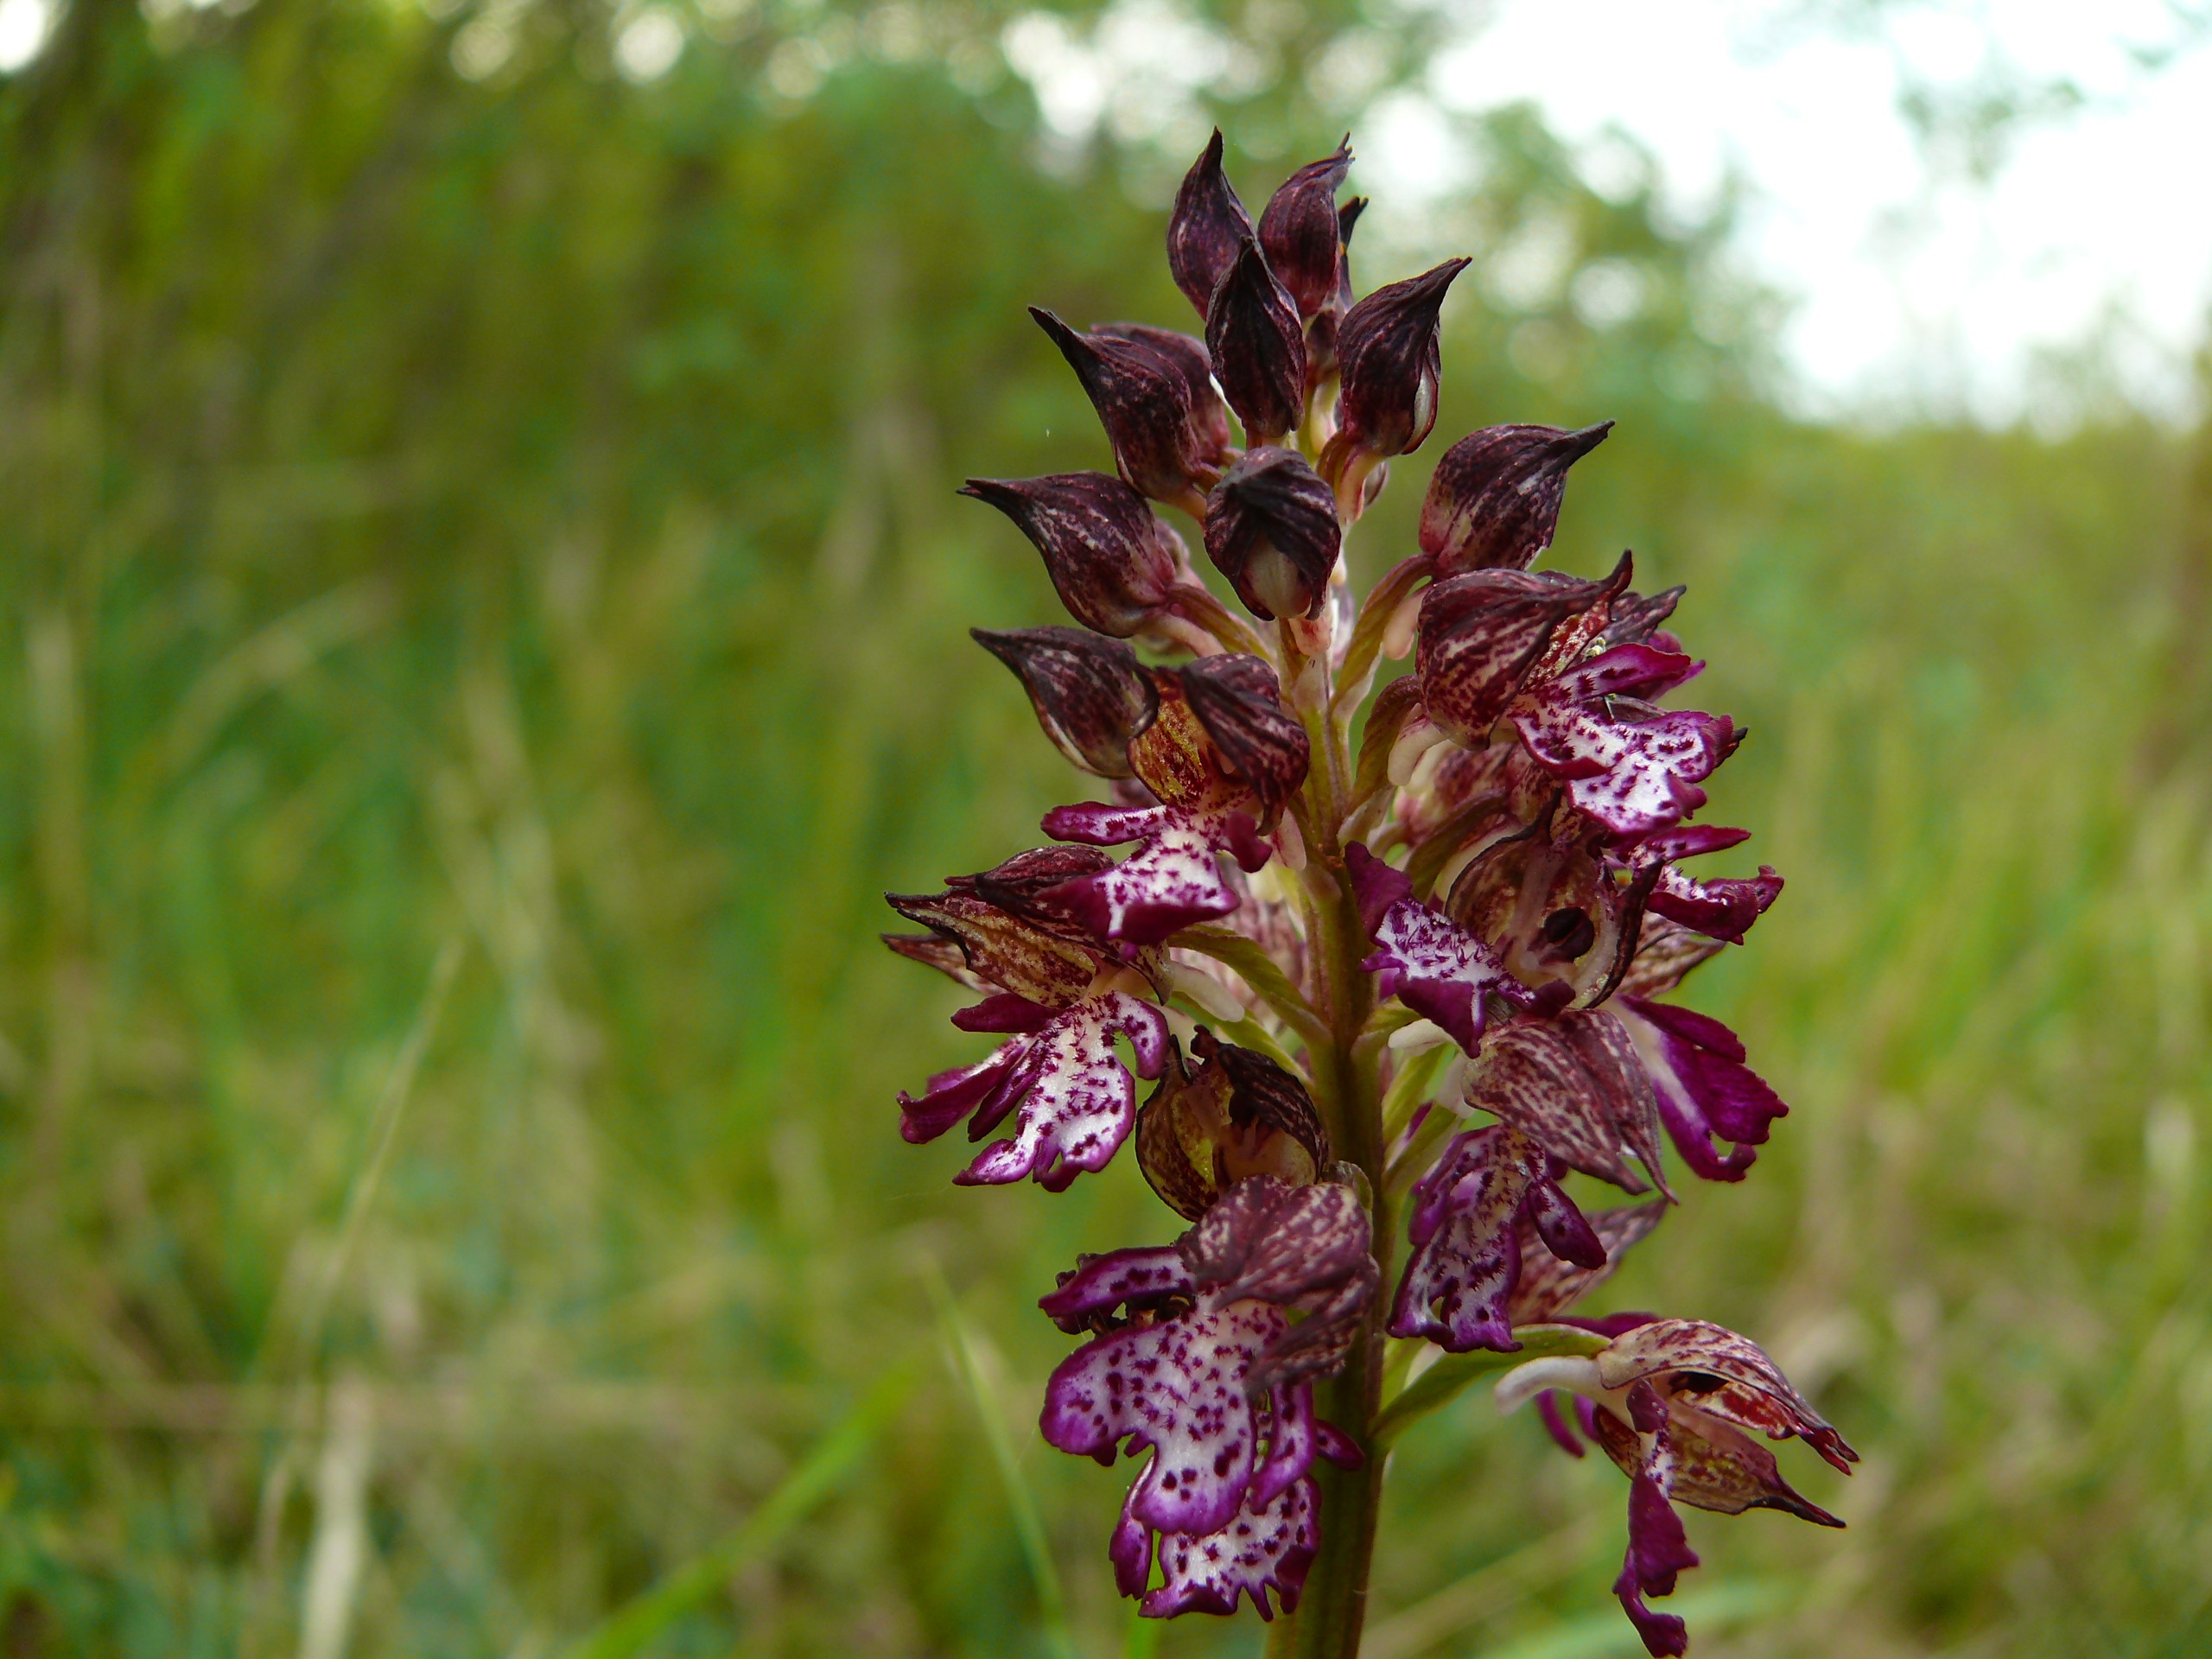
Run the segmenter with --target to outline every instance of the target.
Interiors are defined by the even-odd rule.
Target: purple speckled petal
[[[1311,1382],[1302,1382],[1270,1390],[1270,1421],[1268,1450],[1255,1469],[1245,1502],[1248,1510],[1265,1510],[1284,1491],[1305,1476],[1316,1453],[1316,1421],[1313,1408]]]
[[[918,1098],[901,1092],[902,1132],[911,1142],[931,1141],[973,1111],[971,1135],[979,1139],[1018,1107],[1015,1137],[987,1147],[956,1180],[961,1184],[1003,1184],[1032,1175],[1050,1191],[1064,1190],[1081,1171],[1102,1169],[1127,1135],[1135,1118],[1135,1084],[1113,1049],[1116,1037],[1127,1037],[1135,1052],[1140,1076],[1156,1077],[1165,1060],[1168,1029],[1159,1007],[1116,991],[1077,1003],[1009,1041],[978,1065],[938,1075]]]
[[[1651,1078],[1662,1118],[1678,1151],[1694,1173],[1707,1179],[1738,1181],[1756,1158],[1755,1147],[1769,1140],[1771,1122],[1789,1109],[1766,1084],[1745,1065],[1743,1045],[1723,1023],[1689,1010],[1624,995],[1616,999],[1619,1016]],[[1715,1135],[1736,1143],[1725,1158],[1714,1148]]]
[[[1467,1099],[1530,1135],[1571,1166],[1637,1194],[1648,1189],[1630,1158],[1666,1191],[1659,1145],[1659,1111],[1649,1077],[1622,1023],[1606,1010],[1567,1010],[1550,1021],[1523,1020],[1491,1036],[1478,1058]]]
[[[1637,836],[1675,825],[1705,803],[1705,792],[1696,785],[1728,755],[1734,738],[1733,724],[1726,716],[1689,711],[1665,713],[1636,722],[1617,719],[1599,705],[1580,702],[1559,691],[1557,681],[1516,701],[1510,713],[1529,753],[1545,769],[1568,783],[1569,798],[1575,808],[1619,837]]]
[[[1662,651],[1648,645],[1639,643],[1618,645],[1560,672],[1553,681],[1553,695],[1580,703],[1605,697],[1623,696],[1652,699],[1692,679],[1703,665],[1684,654]]]
[[[1400,1338],[1425,1337],[1450,1351],[1517,1351],[1509,1314],[1522,1263],[1517,1221],[1532,1211],[1531,1225],[1594,1266],[1604,1265],[1604,1247],[1575,1206],[1548,1177],[1547,1155],[1536,1141],[1500,1123],[1457,1136],[1413,1191],[1408,1233],[1414,1247],[1399,1287],[1388,1330]]]
[[[1269,1304],[1247,1300],[1148,1325],[1131,1326],[1096,1338],[1060,1363],[1048,1382],[1040,1427],[1045,1439],[1058,1449],[1107,1461],[1125,1440],[1131,1452],[1149,1449],[1154,1453],[1130,1491],[1127,1514],[1157,1531],[1205,1534],[1220,1530],[1236,1516],[1254,1471],[1260,1427],[1255,1402],[1246,1392],[1244,1380],[1258,1357],[1289,1325],[1286,1314]]]
[[[1756,1343],[1725,1328],[1705,1321],[1663,1319],[1646,1323],[1616,1338],[1596,1358],[1600,1379],[1609,1390],[1648,1382],[1661,1397],[1687,1397],[1701,1414],[1778,1439],[1801,1437],[1836,1468],[1847,1473],[1857,1456],[1835,1429],[1818,1415]]]
[[[1263,1620],[1273,1617],[1268,1592],[1272,1589],[1282,1611],[1294,1611],[1319,1542],[1317,1490],[1311,1479],[1295,1482],[1268,1505],[1243,1507],[1219,1530],[1202,1535],[1166,1535],[1160,1540],[1159,1554],[1164,1583],[1144,1599],[1140,1610],[1145,1617],[1167,1618],[1195,1611],[1227,1616],[1235,1611],[1240,1595],[1248,1595]]]
[[[1517,1006],[1525,1004],[1528,995],[1485,943],[1438,912],[1409,902],[1393,908],[1375,936],[1379,949],[1362,962],[1362,968],[1378,974],[1378,994],[1394,996],[1445,1030],[1470,1056],[1478,1048],[1486,1020],[1484,997],[1497,995]]]
[[[1154,1306],[1171,1297],[1192,1295],[1196,1287],[1177,1245],[1126,1249],[1079,1260],[1077,1269],[1061,1275],[1056,1290],[1040,1300],[1039,1306],[1061,1329],[1072,1334],[1089,1329],[1091,1319],[1125,1306],[1132,1310]]]
[[[1218,855],[1228,853],[1247,869],[1258,869],[1269,854],[1249,813],[1202,806],[1170,805],[1134,810],[1085,804],[1053,809],[1042,822],[1046,833],[1060,839],[1106,846],[1139,840],[1139,850],[1110,868],[1047,889],[1047,898],[1062,906],[1099,936],[1139,945],[1159,944],[1183,926],[1233,913],[1241,901],[1219,869]]]
[[[1262,1353],[1245,1385],[1255,1391],[1332,1371],[1340,1364],[1361,1314],[1374,1294],[1380,1274],[1370,1253],[1371,1234],[1367,1213],[1350,1188],[1328,1183],[1295,1186],[1263,1174],[1240,1180],[1179,1243],[1201,1292],[1201,1306],[1217,1307],[1253,1297],[1306,1314]]]
[[[1771,867],[1762,865],[1756,877],[1703,881],[1690,878],[1669,863],[1662,872],[1647,903],[1656,912],[1709,937],[1740,944],[1749,928],[1775,901],[1785,883]]]

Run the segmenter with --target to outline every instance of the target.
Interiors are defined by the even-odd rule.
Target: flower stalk
[[[1701,669],[1664,628],[1681,593],[1636,594],[1629,557],[1595,580],[1529,568],[1552,545],[1567,474],[1611,429],[1492,426],[1450,446],[1430,483],[1417,551],[1354,601],[1344,543],[1398,459],[1421,447],[1436,420],[1440,308],[1464,259],[1356,299],[1345,245],[1361,203],[1338,205],[1350,143],[1287,181],[1255,226],[1225,175],[1217,133],[1179,191],[1167,241],[1172,272],[1204,323],[1204,339],[1141,323],[1074,327],[1034,310],[1099,411],[1116,471],[968,483],[1034,543],[1069,613],[1084,626],[976,634],[1017,677],[1050,741],[1109,796],[1047,812],[1048,844],[893,906],[927,931],[886,941],[982,997],[953,1023],[1002,1039],[988,1056],[899,1098],[906,1138],[925,1143],[963,1123],[983,1147],[955,1180],[1062,1190],[1131,1144],[1142,1173],[1187,1231],[1078,1260],[1039,1305],[1078,1345],[1047,1383],[1040,1431],[1064,1452],[1141,1461],[1106,1550],[1118,1587],[1152,1618],[1255,1609],[1282,1659],[1351,1659],[1359,1651],[1389,1443],[1482,1375],[1498,1371],[1501,1408],[1535,1399],[1545,1431],[1573,1457],[1594,1444],[1630,1478],[1630,1546],[1615,1593],[1652,1656],[1685,1652],[1683,1621],[1651,1607],[1695,1561],[1675,1507],[1778,1510],[1830,1525],[1745,1430],[1806,1440],[1845,1473],[1854,1456],[1748,1339],[1699,1321],[1573,1313],[1674,1201],[1666,1142],[1692,1177],[1741,1180],[1785,1109],[1720,1022],[1658,999],[1747,931],[1781,892],[1779,876],[1700,880],[1681,862],[1736,845],[1745,833],[1690,822],[1741,734],[1728,718],[1660,704]],[[1179,509],[1246,615],[1213,594],[1154,503]],[[1656,1199],[1585,1213],[1587,1182]]]

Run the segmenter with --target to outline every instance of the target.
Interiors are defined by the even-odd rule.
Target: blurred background
[[[1090,410],[1021,306],[1192,326],[1160,254],[1172,187],[1217,118],[1248,201],[1354,128],[1363,289],[1459,251],[1478,260],[1446,308],[1444,420],[1357,535],[1365,574],[1401,557],[1433,454],[1478,424],[1621,423],[1574,476],[1554,563],[1691,584],[1679,626],[1711,664],[1703,700],[1751,728],[1711,810],[1790,880],[1751,943],[1694,982],[1796,1109],[1742,1187],[1697,1187],[1603,1303],[1709,1316],[1758,1335],[1867,1455],[1852,1483],[1785,1452],[1785,1469],[1851,1530],[1694,1516],[1684,1604],[1701,1655],[2187,1656],[2212,1652],[2212,1039],[2211,435],[2200,347],[2212,284],[2212,105],[2201,9],[1827,0],[1557,7],[1395,0],[0,0],[0,1654],[29,1655],[1257,1655],[1252,1617],[1136,1628],[1113,1599],[1103,1545],[1125,1473],[1049,1454],[1033,1431],[1040,1381],[1068,1345],[1032,1306],[1076,1253],[1175,1233],[1128,1158],[1064,1196],[951,1189],[963,1150],[898,1140],[894,1091],[982,1050],[944,1022],[958,993],[880,948],[880,899],[1031,845],[1041,810],[1081,793],[966,628],[1060,620],[1033,553],[957,482],[1104,463]],[[1632,1654],[1614,1605],[1624,1484],[1472,1394],[1403,1445],[1378,1556],[1373,1659]]]

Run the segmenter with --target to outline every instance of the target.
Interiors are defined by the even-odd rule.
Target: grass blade
[[[772,1549],[844,1479],[910,1395],[918,1379],[918,1363],[912,1357],[890,1369],[836,1426],[821,1439],[804,1462],[733,1533],[620,1609],[564,1652],[563,1659],[630,1659],[722,1588],[738,1567]]]
[[[977,1342],[954,1301],[941,1273],[932,1262],[926,1277],[955,1366],[974,1404],[997,1469],[1039,1603],[1039,1613],[1051,1649],[1063,1659],[1079,1659],[1067,1620],[1065,1597],[1034,1496],[1024,1477],[1005,1427],[1002,1407],[991,1384]]]

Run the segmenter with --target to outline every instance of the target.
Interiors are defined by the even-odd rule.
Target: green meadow
[[[275,0],[203,11],[74,0],[43,57],[0,86],[0,1652],[10,1656],[1257,1656],[1253,1618],[1137,1626],[1114,1598],[1104,1545],[1124,1478],[1040,1443],[1038,1394],[1068,1343],[1033,1306],[1077,1254],[1179,1231],[1127,1158],[1067,1192],[954,1190],[960,1147],[899,1140],[895,1092],[983,1050],[945,1023],[957,990],[881,950],[882,894],[995,862],[1083,789],[966,629],[1060,620],[1034,553],[958,481],[1106,464],[1083,395],[1021,307],[1191,326],[1160,254],[1166,195],[1188,156],[1139,137],[1067,152],[991,48],[1003,10],[711,8],[667,77],[635,86],[609,67],[606,13],[580,2],[432,16],[385,0]],[[1781,306],[1732,264],[1725,221],[1684,225],[1645,190],[1600,194],[1526,112],[1480,123],[1482,183],[1426,223],[1353,248],[1362,286],[1474,254],[1446,313],[1444,417],[1355,537],[1369,577],[1408,552],[1428,467],[1450,438],[1500,420],[1621,423],[1573,476],[1553,564],[1591,573],[1632,547],[1643,585],[1690,584],[1677,626],[1708,667],[1698,698],[1751,728],[1707,816],[1756,831],[1728,873],[1771,861],[1789,886],[1752,937],[1692,982],[1794,1109],[1741,1186],[1698,1185],[1605,1294],[1754,1333],[1866,1455],[1851,1482],[1784,1447],[1784,1471],[1850,1529],[1694,1515],[1683,1597],[1697,1655],[2180,1658],[2212,1649],[2212,434],[2153,423],[2105,396],[2094,359],[2056,367],[2035,425],[1807,419],[1772,350]],[[1615,1605],[1625,1484],[1473,1390],[1400,1446],[1377,1558],[1372,1659],[1608,1659],[1637,1651]],[[1350,12],[1283,5],[1272,78],[1222,115],[1248,200],[1353,120],[1287,68]],[[504,16],[512,55],[472,80],[459,35]]]

